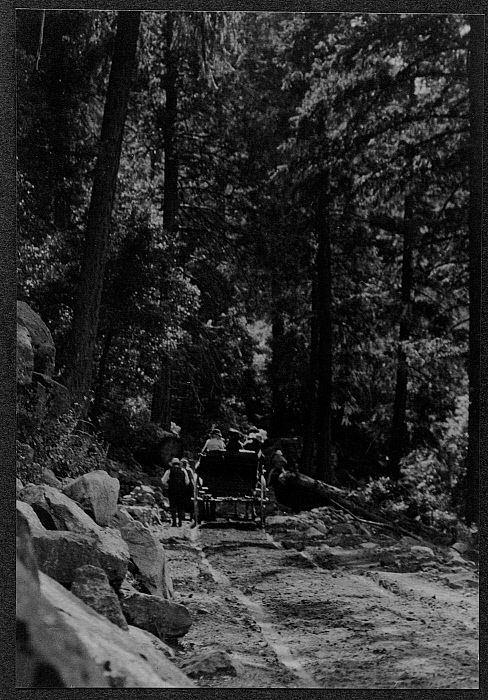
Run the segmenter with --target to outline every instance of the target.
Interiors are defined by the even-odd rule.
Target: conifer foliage
[[[179,425],[191,445],[215,421],[225,428],[259,423],[274,437],[295,439],[302,472],[327,481],[386,479],[390,484],[421,482],[425,471],[450,494],[443,507],[464,509],[469,521],[477,522],[479,371],[478,341],[480,284],[476,261],[480,245],[480,135],[482,92],[475,72],[482,52],[481,29],[475,17],[452,14],[415,14],[21,10],[17,12],[19,293],[49,323],[59,349],[59,371],[74,401],[101,429],[119,415],[164,426]]]

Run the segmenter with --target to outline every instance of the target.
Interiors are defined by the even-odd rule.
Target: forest
[[[17,109],[18,299],[30,305],[50,328],[56,347],[56,379],[68,389],[71,409],[35,441],[38,456],[66,461],[80,418],[90,427],[94,452],[124,462],[142,431],[160,429],[180,435],[188,455],[199,450],[212,426],[246,432],[254,425],[267,431],[268,440],[287,439],[300,473],[362,494],[363,498],[447,532],[460,519],[475,527],[479,520],[479,456],[481,173],[483,26],[482,15],[246,12],[18,10],[16,31]],[[29,442],[27,427],[19,420],[19,442]]]

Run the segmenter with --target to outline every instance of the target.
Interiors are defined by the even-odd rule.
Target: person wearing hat
[[[260,458],[262,454],[261,449],[264,442],[264,438],[260,432],[256,432],[254,433],[249,433],[246,441],[244,444],[244,449],[255,452]]]
[[[210,433],[210,436],[202,449],[202,453],[213,451],[226,451],[226,446],[221,433],[218,428],[213,428]]]
[[[179,459],[175,457],[170,461],[170,468],[166,471],[161,480],[163,487],[167,487],[170,506],[170,510],[172,518],[172,526],[176,526],[178,516],[178,526],[182,526],[182,522],[185,518],[185,508],[187,496],[187,488],[190,484],[190,480],[188,474],[182,465]]]
[[[270,464],[270,472],[269,472],[267,485],[269,486],[276,476],[276,478],[284,471],[287,469],[287,461],[283,454],[281,450],[277,449],[274,453],[271,459]]]

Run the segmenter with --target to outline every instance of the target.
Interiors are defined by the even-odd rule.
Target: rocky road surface
[[[396,539],[381,533],[369,538],[346,522],[336,530],[324,527],[323,512],[296,516],[280,515],[269,518],[265,532],[246,523],[191,528],[187,521],[180,529],[165,525],[155,531],[165,547],[174,584],[176,600],[190,608],[194,626],[175,648],[177,664],[203,688],[431,688],[478,689],[478,578],[476,565],[451,550],[439,550],[409,538]]]

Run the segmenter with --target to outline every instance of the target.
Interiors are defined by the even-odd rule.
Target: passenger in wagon
[[[217,428],[213,428],[210,433],[210,436],[202,449],[202,453],[206,453],[216,451],[225,451],[226,447],[225,443],[222,436],[221,431]]]

